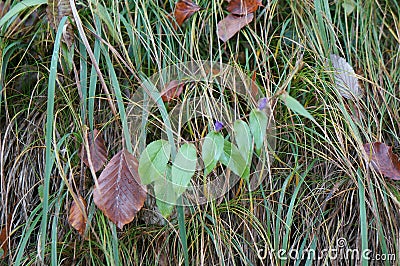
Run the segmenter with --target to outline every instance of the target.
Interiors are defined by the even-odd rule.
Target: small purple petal
[[[217,120],[214,125],[215,129],[215,131],[220,131],[224,126],[225,125],[221,122]]]
[[[264,98],[259,99],[258,102],[258,109],[261,110],[265,109],[267,107],[268,99],[264,97]]]

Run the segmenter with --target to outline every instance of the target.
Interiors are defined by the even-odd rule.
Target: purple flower
[[[258,100],[258,109],[261,110],[265,109],[267,107],[268,99],[265,97]]]
[[[220,131],[224,126],[225,125],[221,122],[217,120],[214,125],[215,131]]]

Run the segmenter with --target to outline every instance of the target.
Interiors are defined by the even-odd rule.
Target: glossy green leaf
[[[142,153],[139,162],[139,166],[138,171],[143,185],[151,184],[149,183],[163,178],[165,173],[166,169],[170,156],[171,150],[171,146],[167,141],[163,140],[158,140],[149,144],[146,148]]]
[[[162,200],[158,198],[156,198],[156,204],[161,214],[164,218],[168,218],[171,214],[173,212],[174,206],[168,202]],[[160,186],[158,187],[162,190],[165,190],[165,187]],[[175,193],[174,191],[173,193]],[[172,190],[172,187],[171,188]]]
[[[305,109],[303,105],[294,98],[290,96],[287,92],[284,92],[280,97],[281,100],[284,101],[285,105],[290,109],[296,113],[310,119],[314,121],[315,120],[313,116]]]
[[[168,218],[166,217],[170,216],[173,210],[178,198],[178,196],[174,190],[174,188],[173,184],[169,181],[171,176],[171,168],[169,165],[166,172],[167,178],[158,180],[154,185],[154,191],[156,199],[156,203],[159,210],[163,217]]]
[[[250,128],[247,123],[241,120],[236,120],[233,127],[234,129],[234,133],[235,139],[238,149],[242,156],[246,161],[247,166],[250,162],[252,155],[253,146],[252,137],[251,133]]]
[[[241,154],[239,150],[235,145],[230,142],[226,140],[224,142],[224,150],[222,154],[220,159],[221,163],[227,167],[237,175],[247,180],[249,179],[249,175],[250,171],[249,167],[247,165],[246,161]]]
[[[220,132],[212,131],[205,138],[202,147],[202,158],[204,163],[205,171],[204,169],[204,174],[205,176],[209,174],[215,167],[223,151],[224,142],[224,138]]]
[[[192,144],[183,144],[179,150],[176,156],[172,166],[171,175],[171,180],[174,186],[174,191],[178,194],[176,195],[181,195],[187,188],[190,181],[195,172],[197,160],[197,154],[195,146]]]
[[[342,2],[342,7],[343,7],[347,16],[351,14],[354,10],[356,6],[356,2],[355,4],[354,0],[344,0],[343,4]]]
[[[264,111],[261,111],[257,109],[255,109],[251,111],[249,118],[249,125],[251,133],[252,133],[256,149],[256,153],[259,154],[263,145],[264,139],[266,134],[266,130],[268,122],[268,119]]]

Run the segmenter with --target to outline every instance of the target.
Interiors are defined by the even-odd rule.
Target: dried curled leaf
[[[369,160],[376,171],[385,176],[391,179],[396,180],[400,180],[400,164],[398,156],[392,152],[392,147],[386,145],[386,144],[379,142],[369,143],[364,144],[364,150],[366,151]]]
[[[68,219],[70,225],[78,231],[81,236],[85,235],[84,234],[87,222],[86,215],[82,212],[86,212],[87,203],[83,197],[79,196],[79,200],[84,208],[82,211],[78,202],[73,201],[70,208]]]
[[[224,42],[228,41],[231,38],[244,27],[250,23],[253,19],[255,14],[251,13],[245,16],[237,16],[230,14],[218,23],[217,27],[218,31],[218,37]]]
[[[124,148],[113,157],[102,172],[98,180],[98,184],[93,191],[93,198],[96,205],[107,217],[121,229],[122,229],[124,225],[130,223],[134,218],[143,205],[147,195],[146,188],[142,186],[138,172],[138,162],[136,158]]]
[[[258,9],[259,6],[262,6],[262,0],[230,0],[227,9],[231,14],[243,16],[241,15],[247,15],[254,12]]]
[[[73,17],[72,12],[69,0],[48,0],[48,5],[46,10],[47,14],[47,17],[51,27],[55,30],[57,30],[59,23],[64,16],[68,16],[73,21]],[[74,34],[72,26],[69,21],[67,21],[63,30],[63,39],[67,46],[71,47],[74,41]]]
[[[103,167],[107,160],[107,151],[104,140],[97,129],[92,130],[94,131],[88,133],[88,141],[91,160],[93,166],[96,173],[99,170]],[[79,155],[82,160],[85,164],[85,165],[89,167],[89,163],[87,153],[83,143],[79,154]]]
[[[330,59],[333,67],[335,83],[337,89],[340,94],[344,97],[348,99],[352,99],[357,98],[362,96],[363,92],[359,84],[354,70],[352,66],[346,62],[347,61],[343,58],[334,54],[330,54]]]
[[[161,95],[163,102],[170,102],[174,99],[178,98],[183,91],[185,84],[177,80],[173,80],[167,84],[166,85],[164,89],[162,90]]]
[[[195,13],[201,9],[201,8],[190,0],[180,0],[176,3],[175,7],[174,16],[178,25],[180,26],[189,18]]]

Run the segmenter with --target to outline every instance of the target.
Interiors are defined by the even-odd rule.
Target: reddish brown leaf
[[[400,164],[398,156],[392,152],[392,147],[386,145],[386,144],[378,142],[370,143],[364,144],[364,149],[366,152],[371,163],[375,170],[385,176],[394,180],[400,180]]]
[[[91,160],[95,171],[96,172],[98,171],[103,167],[107,160],[107,151],[104,140],[99,133],[98,129],[94,129],[93,132],[89,132],[88,135],[89,148]],[[84,163],[89,167],[89,166],[88,158],[86,150],[83,144],[82,145],[81,150],[79,154]]]
[[[258,9],[259,6],[262,6],[262,0],[231,0],[228,5],[227,8],[228,11],[235,15],[247,15],[254,12]]]
[[[184,22],[184,21],[190,17],[196,12],[200,10],[201,8],[190,0],[180,0],[176,3],[175,8],[174,15],[177,23],[180,27]]]
[[[166,85],[164,89],[162,90],[161,95],[163,102],[171,102],[173,99],[178,98],[183,91],[185,84],[185,83],[180,82],[177,80],[173,80],[167,84]]]
[[[4,258],[7,254],[8,250],[8,245],[9,233],[11,225],[11,218],[12,218],[11,214],[9,214],[6,223],[1,230],[0,235],[0,249],[1,249],[3,254],[0,258],[0,259]]]
[[[70,208],[68,219],[70,225],[78,231],[81,236],[84,236],[85,228],[86,228],[87,220],[88,219],[84,218],[88,216],[84,214],[79,206],[79,203],[73,201]],[[79,195],[79,199],[82,204],[84,208],[83,211],[86,212],[86,208],[87,204],[84,198],[80,196]]]
[[[245,16],[237,16],[230,14],[218,23],[217,27],[218,29],[218,37],[224,42],[225,42],[231,38],[244,27],[250,23],[253,19],[255,14],[251,13]]]
[[[254,99],[257,99],[258,97],[259,89],[255,81],[256,81],[256,75],[257,75],[256,71],[254,71],[252,76],[251,83],[251,94]]]
[[[130,153],[127,150],[123,149],[113,157],[102,172],[98,180],[98,187],[95,187],[93,194],[94,201],[98,208],[114,223],[121,229],[122,229],[124,225],[130,223],[134,218],[137,213],[142,207],[147,196],[146,188],[142,186],[138,172],[138,160]]]

